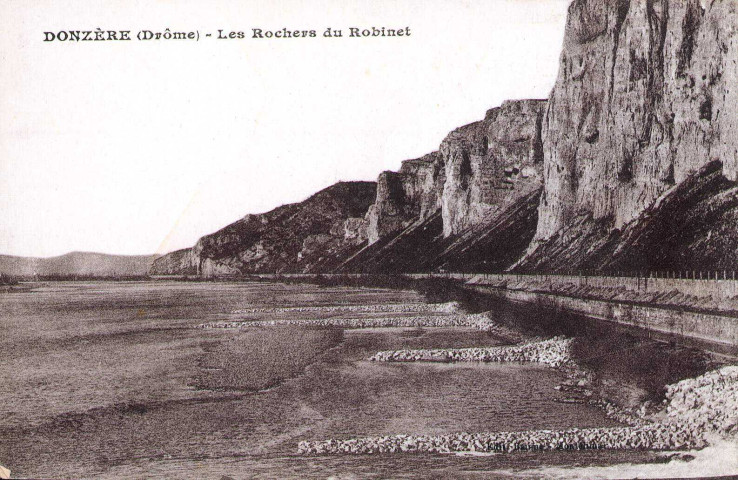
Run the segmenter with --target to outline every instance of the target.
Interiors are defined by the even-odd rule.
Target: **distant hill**
[[[24,257],[0,255],[0,274],[25,277],[32,276],[87,276],[106,277],[129,276],[142,276],[147,275],[148,271],[156,256],[152,255],[129,256],[121,255],[113,255],[89,252],[72,252],[59,256],[46,258]]]

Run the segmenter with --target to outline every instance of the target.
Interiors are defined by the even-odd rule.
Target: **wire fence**
[[[571,277],[594,278],[610,277],[617,278],[648,279],[702,280],[737,280],[736,270],[656,270],[634,271],[614,271],[610,272],[579,270],[559,271],[553,272],[503,272],[486,273],[450,272],[438,271],[414,275],[438,278],[464,278],[469,279],[480,275],[495,276],[516,276],[521,278],[546,277]]]

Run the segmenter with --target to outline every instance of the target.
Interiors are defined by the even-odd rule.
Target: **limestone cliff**
[[[726,179],[722,173],[724,166],[718,161],[710,163],[668,191],[657,201],[622,229],[609,230],[605,220],[597,220],[588,214],[578,216],[552,238],[524,257],[515,267],[517,271],[540,272],[599,272],[610,274],[617,272],[647,272],[652,270],[664,272],[709,271],[719,270],[722,276],[726,271],[730,276],[738,264],[738,237],[735,232],[738,221],[738,183]]]
[[[542,159],[541,126],[546,100],[508,101],[488,111],[483,120],[455,129],[441,143],[438,151],[418,159],[405,161],[399,172],[384,172],[379,176],[376,201],[367,214],[369,245],[341,265],[341,271],[385,272],[422,271],[437,269],[464,271],[475,268],[481,271],[493,271],[508,268],[525,251],[535,231],[537,204],[542,183]]]
[[[480,222],[456,235],[443,236],[443,221],[440,210],[421,221],[413,223],[399,233],[383,237],[346,260],[339,268],[339,272],[384,273],[411,273],[435,271],[462,272],[499,272],[508,268],[524,253],[535,232],[540,192],[540,187],[503,208],[495,214],[485,217]]]
[[[543,124],[544,189],[536,238],[540,242],[548,239],[583,215],[589,215],[608,229],[622,227],[636,218],[664,192],[714,159],[721,161],[724,176],[734,181],[738,175],[738,13],[738,2],[731,0],[713,0],[703,9],[698,0],[576,0],[570,5],[557,81],[549,99]]]
[[[738,0],[575,0],[570,4],[557,80],[548,99],[509,101],[488,111],[485,118],[450,132],[436,152],[403,163],[399,172],[382,172],[375,187],[362,187],[361,201],[348,208],[349,198],[284,206],[267,214],[250,216],[200,241],[193,249],[158,259],[153,270],[180,271],[193,268],[201,274],[265,271],[423,271],[432,269],[494,271],[509,269],[536,271],[690,268],[698,258],[701,268],[729,268],[735,258],[738,164]]]
[[[456,234],[483,221],[542,185],[542,150],[540,130],[542,117],[546,102],[542,100],[505,101],[502,106],[489,110],[483,120],[452,131],[441,144],[440,150],[445,166],[445,180],[442,196],[443,231],[445,236]]]
[[[169,275],[173,274],[182,275],[197,275],[199,268],[199,259],[195,252],[195,248],[187,248],[171,252],[156,259],[151,267],[150,273],[153,275]]]
[[[180,274],[190,273],[206,276],[253,273],[308,272],[319,270],[329,270],[366,243],[366,227],[363,218],[376,195],[376,185],[372,182],[341,182],[319,192],[302,202],[279,207],[264,214],[250,215],[212,234],[203,237],[190,249],[173,252],[158,259],[153,264],[151,273],[155,275]]]
[[[414,223],[423,221],[440,208],[445,237],[456,235],[492,217],[502,209],[541,186],[542,180],[542,151],[540,130],[545,101],[539,100],[506,101],[502,106],[489,110],[483,120],[455,129],[443,140],[438,151],[418,159],[404,161],[399,172],[384,172],[379,176],[376,201],[367,214],[370,244],[401,231]]]
[[[440,190],[443,184],[444,178],[443,160],[438,153],[434,152],[418,159],[404,161],[399,172],[386,171],[379,175],[377,182],[377,194],[375,202],[370,208],[366,217],[368,225],[368,238],[371,245],[382,238],[402,230],[411,224],[425,219],[440,207]]]

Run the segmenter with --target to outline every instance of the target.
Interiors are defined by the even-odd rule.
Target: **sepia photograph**
[[[738,479],[738,0],[121,0],[1,0],[0,13],[0,479],[611,479]]]

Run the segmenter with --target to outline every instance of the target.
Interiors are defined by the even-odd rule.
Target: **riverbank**
[[[232,314],[246,316],[240,320],[202,324],[202,328],[230,328],[245,329],[281,326],[337,327],[351,329],[402,327],[408,328],[467,327],[498,332],[510,345],[479,347],[406,349],[378,351],[368,359],[374,362],[404,363],[421,362],[445,363],[470,362],[486,363],[533,362],[560,369],[567,377],[556,389],[568,396],[558,401],[565,403],[585,403],[599,407],[610,417],[629,426],[624,427],[556,430],[532,430],[513,432],[467,432],[450,435],[433,436],[412,434],[305,441],[298,446],[298,453],[320,455],[346,453],[361,454],[411,452],[441,453],[460,452],[495,452],[604,449],[682,450],[706,447],[708,435],[717,431],[722,435],[732,435],[733,408],[729,395],[734,394],[738,379],[730,376],[730,369],[695,379],[686,378],[674,385],[662,384],[663,402],[657,405],[650,396],[630,408],[608,397],[601,385],[601,375],[576,361],[577,354],[592,353],[592,345],[587,345],[587,338],[570,338],[559,336],[542,340],[518,329],[513,329],[498,323],[492,311],[477,313],[462,313],[464,308],[480,308],[457,299],[442,303],[418,305],[385,304],[368,307],[356,306],[310,306],[283,308],[257,308],[236,310]],[[697,423],[702,416],[713,420],[719,417],[721,426],[709,429]],[[690,389],[696,381],[705,391],[696,398]],[[248,318],[254,314],[280,317],[272,320],[259,320]],[[381,314],[360,318],[345,317],[352,314]],[[300,318],[299,314],[313,316],[330,315],[326,318]],[[436,294],[442,290],[449,294],[454,290],[434,288]]]
[[[453,277],[468,284],[520,291],[543,293],[587,299],[611,301],[634,305],[648,306],[674,310],[684,310],[699,313],[738,316],[738,281],[727,277],[717,279],[717,272],[711,272],[711,279],[695,278],[653,277],[565,275],[527,274],[465,274]]]
[[[603,398],[589,398],[588,403],[602,407],[609,416],[629,425],[625,427],[554,430],[460,433],[433,436],[408,434],[377,437],[361,437],[344,440],[304,441],[298,445],[298,453],[305,455],[398,453],[403,452],[449,453],[470,452],[495,453],[522,451],[612,449],[680,450],[705,448],[714,440],[738,442],[738,366],[726,366],[692,379],[686,379],[667,387],[663,405],[649,413],[646,402],[635,412],[615,406]],[[561,384],[558,389],[583,392],[588,386],[586,375],[574,361],[571,355],[571,339],[557,338],[511,346],[477,348],[380,351],[369,359],[376,362],[536,362],[564,370],[570,379],[580,378],[575,387],[570,383]]]
[[[543,308],[566,311],[616,323],[655,334],[668,341],[674,339],[682,343],[734,356],[738,355],[738,281],[728,278],[725,272],[722,279],[713,271],[708,279],[582,276],[533,274],[476,274],[452,273],[385,275],[334,274],[318,275],[272,275],[254,278],[262,281],[267,279],[292,283],[309,283],[327,286],[343,285],[356,287],[409,288],[429,295],[429,301],[440,301],[432,295],[440,293],[440,298],[447,298],[446,292],[439,291],[439,285],[453,289],[466,289],[516,302],[534,303]]]

